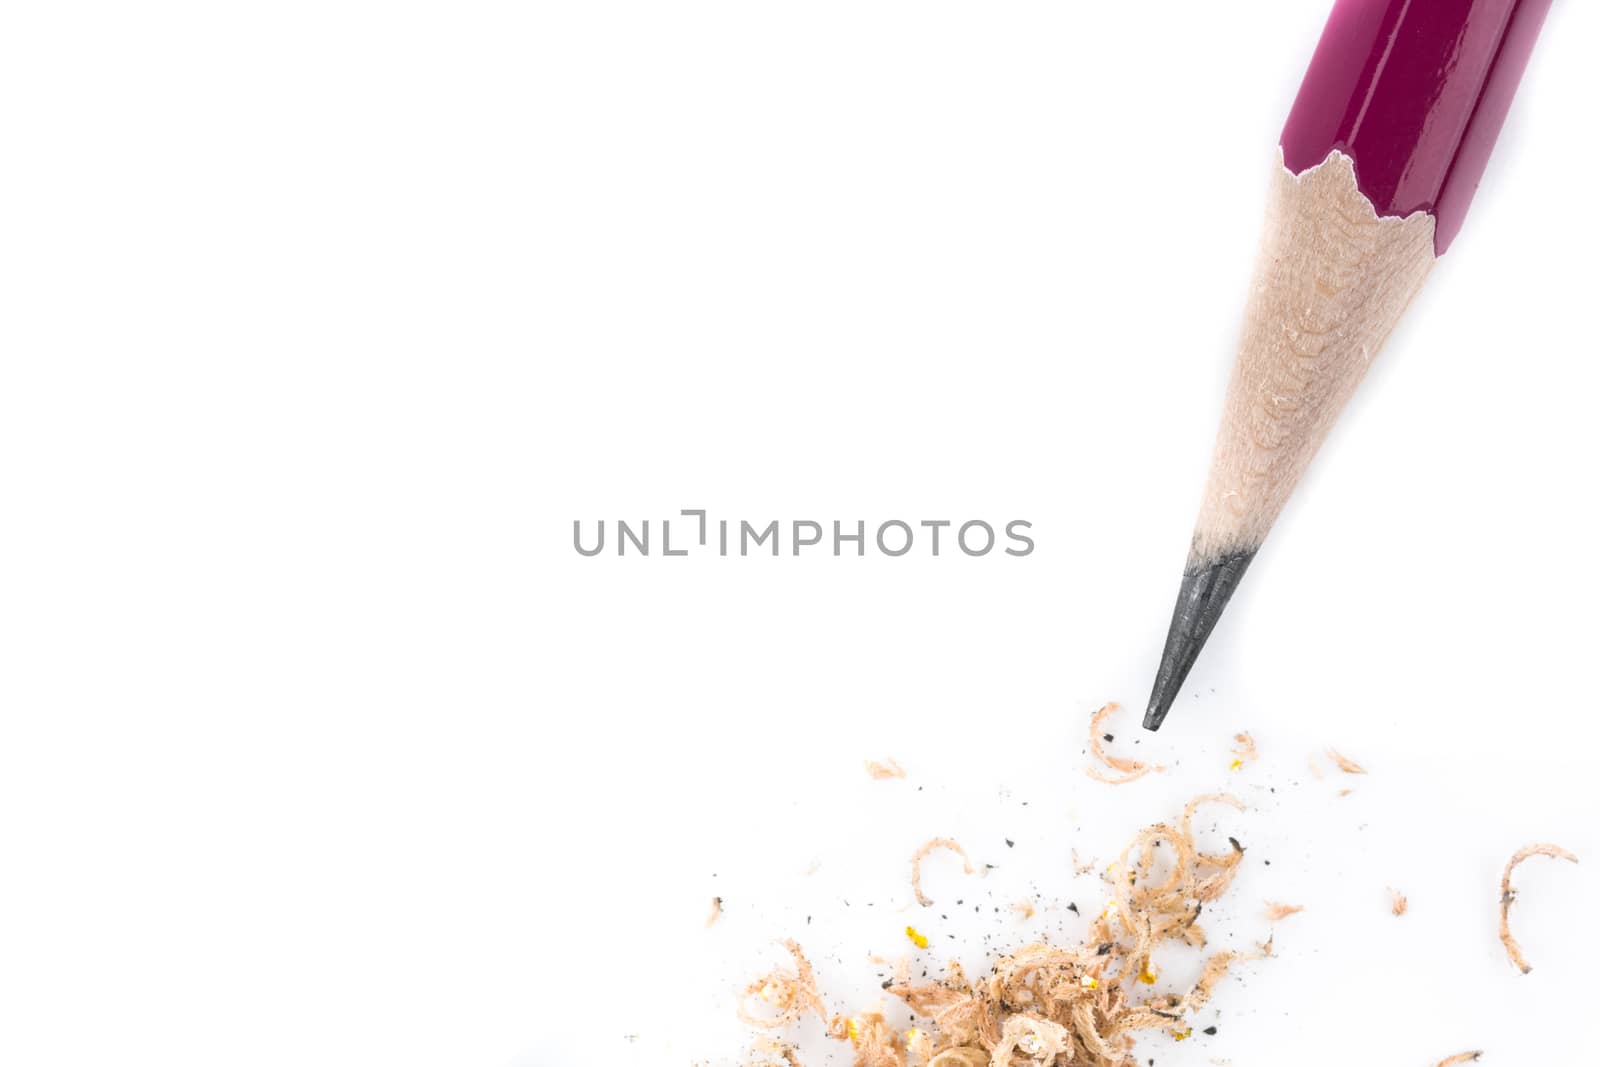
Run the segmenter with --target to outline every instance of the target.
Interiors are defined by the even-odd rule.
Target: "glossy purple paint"
[[[1459,230],[1552,0],[1337,0],[1282,134],[1285,165],[1297,175],[1323,161],[1334,148],[1353,158],[1359,186],[1381,215],[1403,216],[1422,209],[1436,216],[1435,252],[1442,255]]]

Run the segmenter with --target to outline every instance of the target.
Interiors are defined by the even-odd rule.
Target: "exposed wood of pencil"
[[[1352,160],[1336,150],[1320,165],[1296,177],[1278,163],[1274,176],[1265,229],[1222,423],[1191,549],[1191,563],[1258,548],[1351,395],[1435,264],[1432,217],[1422,211],[1405,218],[1380,218],[1357,186]]]
[[[1434,263],[1434,217],[1422,211],[1403,218],[1381,217],[1357,185],[1352,160],[1335,149],[1321,164],[1295,176],[1278,161],[1273,177],[1266,222],[1222,422],[1172,621],[1143,725],[1158,728],[1251,560],[1374,358],[1421,287]]]

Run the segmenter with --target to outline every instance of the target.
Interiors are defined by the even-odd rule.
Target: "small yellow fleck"
[[[1146,968],[1139,976],[1139,980],[1143,983],[1149,985],[1154,985],[1158,977]]]
[[[762,988],[760,996],[769,1003],[775,1003],[782,998],[782,990],[775,982],[769,982]]]
[[[1093,990],[1098,988],[1098,982],[1096,978],[1091,975],[1086,974],[1081,976],[1080,983],[1084,988]]]
[[[924,935],[916,930],[912,925],[905,928],[905,935],[919,948],[924,949],[928,948],[930,943],[928,938]]]
[[[846,1031],[847,1035],[852,1042],[859,1042],[860,1032],[858,1023],[855,1018],[849,1018],[846,1023]]]
[[[1191,1036],[1192,1032],[1192,1028],[1187,1028],[1181,1031],[1173,1031],[1172,1035],[1174,1039],[1179,1041],[1184,1040]]]
[[[1230,767],[1231,771],[1238,771],[1242,768],[1243,764],[1242,760],[1236,758],[1232,763]]]
[[[922,1036],[922,1031],[918,1028],[913,1027],[906,1032],[905,1041],[908,1047],[917,1039]]]

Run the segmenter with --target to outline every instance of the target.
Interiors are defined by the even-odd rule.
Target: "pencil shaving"
[[[933,901],[924,893],[921,882],[921,867],[923,859],[936,849],[945,849],[953,852],[961,857],[965,874],[970,875],[974,873],[974,868],[965,850],[954,840],[947,838],[935,838],[925,843],[912,857],[912,866],[911,883],[916,901],[925,908],[931,906]]]
[[[869,760],[865,762],[865,767],[868,774],[873,780],[905,779],[906,775],[904,770],[894,759],[886,759],[881,762]]]
[[[757,1028],[777,1030],[786,1028],[799,1020],[807,1010],[814,1010],[823,1021],[828,1019],[826,1008],[817,990],[813,968],[796,942],[792,939],[781,942],[795,961],[793,970],[778,967],[747,985],[739,999],[738,1014],[741,1021]],[[753,999],[758,999],[774,1011],[776,1015],[756,1015],[748,1008]]]
[[[855,1046],[856,1054],[854,1062],[865,1067],[905,1067],[905,1057],[898,1045],[896,1032],[887,1023],[881,1010],[872,1010],[850,1017],[836,1016],[828,1025],[828,1035],[836,1040],[848,1040]]]
[[[1457,1067],[1461,1064],[1478,1061],[1483,1054],[1481,1050],[1460,1053],[1440,1061],[1434,1067]]]
[[[1235,746],[1230,750],[1240,762],[1251,762],[1259,759],[1256,742],[1248,732],[1241,732],[1234,736]]]
[[[1196,882],[1194,889],[1195,900],[1208,902],[1217,898],[1230,886],[1244,855],[1244,849],[1236,839],[1229,838],[1231,849],[1228,853],[1207,854],[1196,851],[1194,858],[1198,866],[1216,868],[1213,872]],[[1230,794],[1207,794],[1195,798],[1186,805],[1180,823],[1183,837],[1193,846],[1195,840],[1192,826],[1194,813],[1202,804],[1223,804],[1242,812],[1244,804]]]
[[[1573,863],[1579,863],[1577,856],[1554,844],[1541,843],[1528,846],[1515,853],[1504,870],[1501,882],[1499,937],[1511,962],[1525,975],[1533,969],[1523,956],[1519,943],[1510,932],[1509,919],[1510,908],[1517,895],[1511,885],[1511,878],[1514,871],[1523,861],[1534,856],[1541,856],[1565,859]]]
[[[798,1047],[790,1042],[780,1040],[769,1035],[765,1035],[757,1039],[752,1049],[752,1055],[756,1057],[749,1067],[804,1067],[798,1055]]]
[[[1114,775],[1091,765],[1084,770],[1088,776],[1103,783],[1117,785],[1132,782],[1152,772],[1163,772],[1165,768],[1129,758],[1115,756],[1105,751],[1103,744],[1114,736],[1105,732],[1105,724],[1111,715],[1121,710],[1120,705],[1113,702],[1101,706],[1091,718],[1089,728],[1090,754]]]
[[[1402,893],[1390,887],[1391,906],[1392,914],[1397,917],[1405,915],[1409,906],[1407,897]]]
[[[1347,774],[1358,775],[1367,775],[1367,771],[1364,767],[1335,750],[1330,748],[1326,751],[1328,756],[1335,764],[1339,770]]]
[[[1071,1040],[1066,1026],[1035,1014],[1023,1012],[1009,1017],[1002,1028],[999,1041],[992,1053],[991,1062],[1008,1065],[1013,1062],[1012,1053],[1017,1050],[1034,1063],[1050,1063],[1063,1053],[1071,1051]]]
[[[1304,906],[1300,906],[1274,902],[1268,902],[1265,908],[1265,916],[1270,921],[1277,921],[1304,911]]]
[[[709,915],[705,922],[705,926],[708,928],[716,922],[722,913],[722,899],[719,895],[712,898],[711,910]]]

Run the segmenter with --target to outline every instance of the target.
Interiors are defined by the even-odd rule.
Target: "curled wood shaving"
[[[1397,917],[1405,915],[1408,909],[1408,900],[1406,896],[1397,890],[1390,888],[1391,904],[1393,915]]]
[[[1021,1051],[1022,1062],[1030,1064],[1051,1063],[1064,1052],[1070,1053],[1072,1049],[1071,1037],[1066,1027],[1036,1014],[1021,1011],[1007,1019],[1001,1031],[999,1043],[994,1048],[989,1062],[995,1067],[1010,1067],[1014,1063],[1013,1052]]]
[[[926,1064],[934,1058],[933,1045],[931,1039],[925,1031],[918,1027],[914,1027],[905,1034],[905,1045],[908,1062]]]
[[[1240,812],[1244,811],[1244,805],[1239,799],[1229,794],[1203,794],[1191,800],[1184,808],[1180,823],[1183,837],[1193,844],[1194,836],[1192,825],[1195,811],[1204,804],[1223,804],[1231,807]],[[1235,842],[1231,842],[1234,847],[1230,853],[1210,855],[1196,852],[1200,862],[1216,865],[1232,866],[1237,864],[1243,853],[1242,847]]]
[[[837,1016],[829,1022],[828,1035],[837,1040],[849,1040],[855,1047],[855,1064],[861,1067],[906,1067],[905,1056],[895,1031],[887,1023],[881,1010],[873,1010],[851,1017]]]
[[[1254,760],[1258,758],[1257,746],[1251,734],[1242,731],[1234,736],[1235,746],[1233,751],[1240,759]]]
[[[924,858],[936,849],[946,849],[954,852],[961,857],[965,874],[970,875],[974,873],[974,868],[966,852],[957,842],[948,838],[934,838],[927,842],[913,855],[911,863],[912,868],[911,883],[917,903],[925,907],[931,906],[933,902],[923,891],[921,883],[921,865]]]
[[[1208,902],[1217,898],[1229,888],[1244,856],[1244,849],[1235,838],[1229,838],[1231,849],[1228,853],[1208,854],[1195,852],[1196,865],[1217,869],[1198,881],[1191,889],[1196,901]],[[1183,836],[1192,844],[1194,840],[1192,825],[1194,813],[1201,804],[1224,804],[1242,812],[1245,808],[1241,801],[1229,794],[1207,794],[1193,799],[1186,806],[1182,815],[1181,826]]]
[[[1105,704],[1095,712],[1090,721],[1089,734],[1091,756],[1115,774],[1107,774],[1099,768],[1091,765],[1084,770],[1089,777],[1107,784],[1124,784],[1136,780],[1153,771],[1162,772],[1166,768],[1123,757],[1113,756],[1105,751],[1103,743],[1111,736],[1104,731],[1105,724],[1111,715],[1121,710],[1120,705],[1113,702]]]
[[[1336,750],[1330,748],[1326,751],[1328,756],[1342,772],[1355,775],[1364,775],[1368,773],[1361,765],[1343,755]]]
[[[1458,1067],[1458,1065],[1479,1060],[1483,1054],[1481,1050],[1460,1053],[1440,1061],[1435,1067]]]
[[[868,775],[875,780],[902,779],[906,777],[904,769],[893,759],[886,759],[882,762],[868,760],[864,763]]]
[[[1256,743],[1251,735],[1247,732],[1241,732],[1234,736],[1235,745],[1231,750],[1238,760],[1244,762],[1254,761],[1259,758]]]
[[[807,1010],[814,1010],[820,1018],[827,1020],[828,1016],[816,986],[814,970],[797,943],[791,939],[781,942],[794,959],[794,970],[778,967],[747,985],[741,994],[738,1010],[739,1019],[748,1025],[763,1029],[777,1030],[786,1028],[799,1020]],[[749,1002],[757,997],[775,1011],[776,1015],[754,1014],[749,1010]]]
[[[722,898],[719,896],[714,896],[712,900],[711,911],[704,925],[708,928],[716,922],[722,913]]]
[[[1301,912],[1305,910],[1304,906],[1300,906],[1274,902],[1268,902],[1265,909],[1266,918],[1273,922]]]
[[[1565,859],[1573,863],[1579,862],[1576,856],[1556,845],[1540,843],[1528,846],[1515,853],[1506,866],[1501,881],[1499,937],[1511,962],[1527,975],[1532,968],[1524,958],[1519,944],[1510,932],[1509,921],[1510,908],[1515,899],[1515,891],[1511,885],[1512,873],[1523,861],[1533,856],[1540,856]]]

